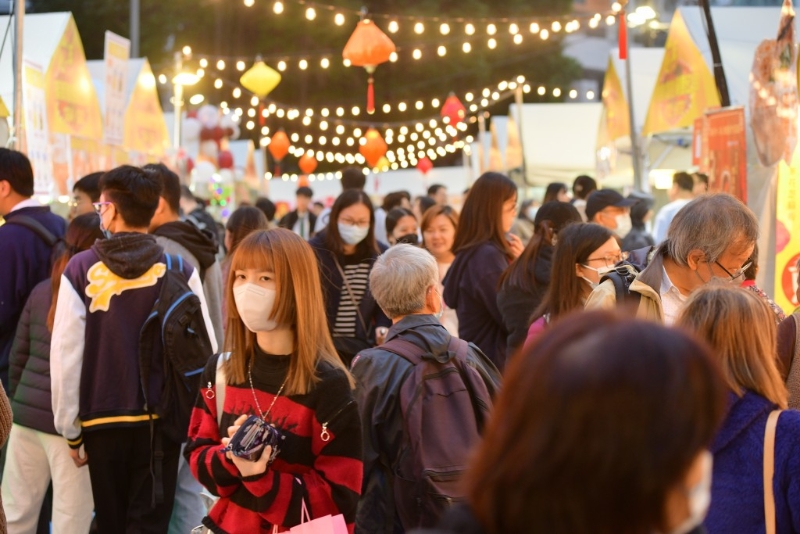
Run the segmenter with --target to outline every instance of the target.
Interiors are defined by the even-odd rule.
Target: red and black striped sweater
[[[285,531],[301,522],[301,503],[304,498],[312,519],[330,514],[343,514],[349,530],[353,532],[357,504],[360,496],[363,475],[361,425],[356,405],[347,378],[342,371],[322,362],[318,366],[319,383],[307,395],[279,396],[268,418],[285,436],[278,456],[263,475],[242,477],[233,463],[222,454],[221,435],[217,423],[216,400],[208,391],[214,389],[217,359],[216,355],[208,363],[202,377],[202,388],[192,415],[185,454],[194,475],[210,492],[221,497],[203,523],[216,534],[271,533],[274,524]],[[286,377],[290,357],[267,355],[257,349],[252,375],[259,404],[266,411]],[[241,414],[256,414],[257,410],[249,382],[227,386],[222,419],[223,436],[227,436],[227,429]]]

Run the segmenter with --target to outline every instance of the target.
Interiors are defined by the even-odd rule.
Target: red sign
[[[705,129],[706,135],[704,152],[706,156],[706,163],[705,167],[709,176],[709,191],[730,193],[745,202],[747,197],[746,160],[746,128],[744,108],[738,107],[707,113]]]
[[[707,172],[703,167],[705,160],[703,152],[705,145],[704,141],[705,135],[704,129],[705,125],[705,117],[701,117],[696,119],[694,123],[692,145],[692,165],[696,167],[700,167],[701,172]]]

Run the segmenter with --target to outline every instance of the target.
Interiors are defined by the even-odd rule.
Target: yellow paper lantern
[[[266,65],[262,60],[258,59],[255,64],[240,77],[240,84],[260,98],[264,98],[277,87],[282,78],[280,73]]]

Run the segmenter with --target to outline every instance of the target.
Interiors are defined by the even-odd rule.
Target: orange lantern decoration
[[[272,155],[276,162],[275,177],[280,176],[280,168],[278,164],[288,153],[290,142],[288,137],[283,130],[280,130],[274,134],[268,147],[269,152]]]
[[[423,175],[427,175],[428,172],[433,168],[433,164],[431,160],[426,156],[418,160],[417,168]]]
[[[307,175],[313,173],[317,167],[318,163],[317,160],[306,152],[298,161],[298,165],[303,174]]]
[[[463,122],[466,116],[466,109],[465,107],[454,93],[450,93],[441,110],[441,116],[449,119],[449,125],[454,127],[461,122]]]
[[[373,21],[368,19],[360,21],[347,43],[343,51],[343,58],[349,61],[351,65],[365,68],[369,76],[368,83],[367,106],[367,113],[371,114],[375,112],[374,95],[374,80],[373,75],[378,65],[389,61],[396,49],[395,45],[391,40]]]
[[[387,151],[388,147],[379,131],[374,128],[369,128],[361,141],[361,145],[359,151],[364,157],[368,165],[372,168],[376,167]]]

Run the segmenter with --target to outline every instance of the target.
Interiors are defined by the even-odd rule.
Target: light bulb
[[[475,31],[475,27],[472,23],[467,23],[465,26],[465,33],[468,35],[474,35]]]
[[[200,67],[204,69],[208,67],[208,60],[204,58],[201,58],[199,62]]]
[[[283,13],[284,9],[284,4],[280,1],[276,1],[273,6],[273,10],[275,14],[279,14]]]
[[[252,7],[254,4],[254,0],[244,0],[244,5],[247,7]]]
[[[539,24],[534,22],[530,24],[529,31],[534,34],[539,32],[540,30]]]
[[[279,71],[285,71],[287,67],[287,65],[285,61],[282,60],[278,62],[277,67]]]
[[[234,88],[232,94],[234,96],[232,97],[237,99],[240,98],[241,94],[241,90],[239,87],[235,87],[237,88]]]
[[[303,59],[299,61],[299,68],[302,70],[306,70],[308,66],[308,64],[307,60]]]
[[[382,110],[383,112],[387,114],[391,112],[391,105],[387,103],[383,105]]]
[[[407,106],[405,102],[400,102],[398,105],[398,110],[401,112],[405,112],[407,108]]]
[[[542,40],[547,40],[549,36],[549,31],[546,29],[542,29],[539,34]]]
[[[224,60],[218,60],[216,64],[217,69],[220,70],[224,70],[226,65]]]
[[[316,11],[313,7],[309,7],[306,11],[305,15],[308,20],[311,21],[315,19],[316,17]]]
[[[345,23],[345,17],[342,13],[337,13],[334,18],[334,21],[336,25],[341,26]]]
[[[515,23],[511,23],[509,26],[509,33],[511,33],[513,35],[518,33],[519,31],[519,26]]]
[[[412,54],[412,56],[415,60],[419,60],[421,58],[422,54],[420,49],[415,49]]]
[[[472,49],[472,47],[470,43],[469,42],[465,42],[462,46],[462,49],[464,53],[470,53]]]
[[[251,102],[251,106],[256,106],[259,104],[259,100],[257,96],[253,96],[251,99],[250,104]]]
[[[327,69],[329,67],[330,63],[329,59],[327,58],[322,58],[320,64],[320,65],[323,69]]]
[[[222,88],[223,84],[222,80],[220,79],[216,79],[214,83],[214,87],[217,89],[218,89]]]
[[[389,25],[388,23],[388,28],[389,32],[394,33],[395,33],[400,30],[399,29],[399,25],[397,21],[390,21]]]
[[[424,106],[424,103],[421,101],[417,101],[415,105],[415,108],[418,110],[422,110]]]
[[[513,38],[514,43],[517,45],[521,44],[523,41],[523,39],[522,34],[515,34]]]
[[[353,107],[351,110],[352,115],[357,116],[360,114],[360,108],[357,106],[353,106]]]
[[[450,28],[449,24],[443,22],[440,26],[440,31],[442,35],[448,35],[450,32]]]
[[[447,51],[446,47],[442,45],[438,47],[437,52],[440,57],[442,57],[446,55]]]
[[[244,71],[246,67],[245,62],[243,61],[238,61],[236,64],[236,66],[237,70],[242,71]]]
[[[493,38],[490,38],[488,41],[488,47],[491,49],[495,49],[497,45],[497,41]]]
[[[487,27],[487,34],[490,35],[494,35],[497,33],[497,29],[495,24],[489,24]]]
[[[560,97],[562,92],[560,88],[554,88],[553,91],[553,96],[556,97]]]
[[[545,95],[546,91],[545,87],[544,86],[540,86],[537,90],[537,93],[541,96]]]
[[[414,32],[418,34],[420,34],[424,33],[424,24],[421,22],[417,22],[414,26]]]
[[[562,26],[560,22],[558,21],[554,21],[551,26],[552,31],[555,33],[559,32],[562,28]]]
[[[398,54],[395,52],[391,52],[389,59],[390,59],[390,62],[397,62],[398,58]]]

